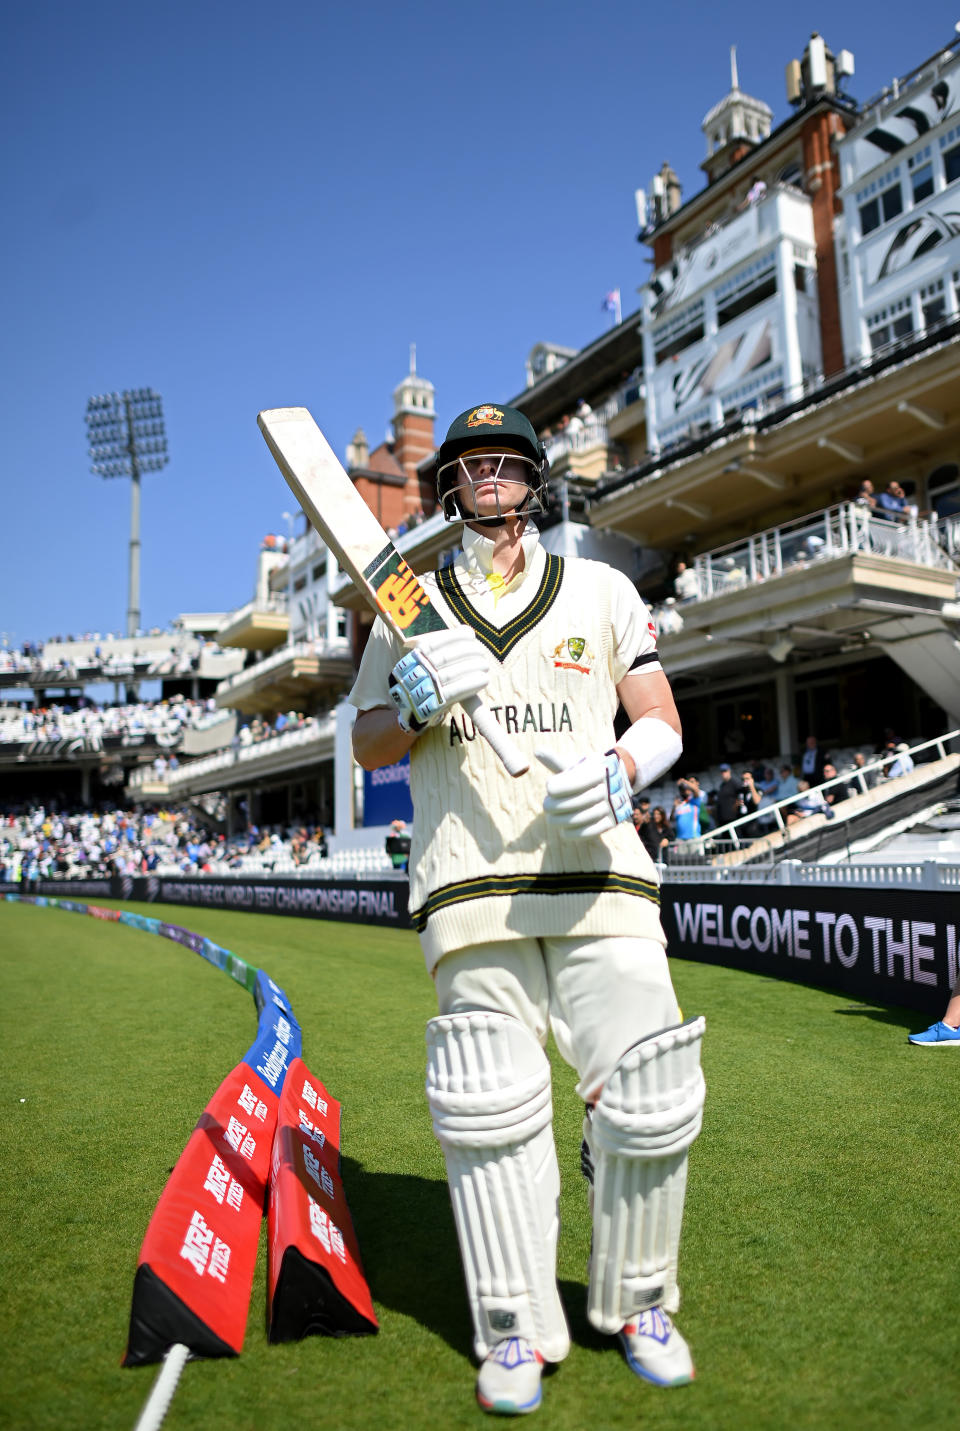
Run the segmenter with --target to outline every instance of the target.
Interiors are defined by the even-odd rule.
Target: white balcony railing
[[[887,520],[854,501],[823,510],[701,554],[694,559],[693,578],[680,600],[707,599],[779,576],[785,571],[853,552],[869,552],[943,570],[953,570],[960,555],[960,517],[951,517],[939,522],[909,514],[904,522]]]
[[[346,637],[328,640],[302,641],[283,645],[262,660],[223,681],[217,689],[218,698],[298,658],[340,659],[349,657],[351,653],[350,642]]]
[[[568,454],[582,452],[598,446],[608,446],[609,436],[606,420],[594,414],[585,419],[576,419],[576,424],[551,437],[545,444],[549,462],[553,465],[562,457]]]
[[[251,775],[256,774],[256,764],[273,762],[278,757],[294,752],[304,755],[309,747],[328,742],[334,737],[336,723],[335,716],[331,714],[308,725],[245,746],[241,745],[182,765],[177,770],[167,770],[165,782],[171,796],[194,785],[199,780],[241,766],[250,770]],[[142,780],[149,782],[152,776],[148,773],[141,776]]]
[[[222,622],[220,629],[222,631],[235,625],[241,621],[258,614],[285,614],[288,609],[287,593],[277,593],[272,596],[252,600],[234,611]]]

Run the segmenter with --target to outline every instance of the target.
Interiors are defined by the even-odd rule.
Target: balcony
[[[222,682],[217,689],[215,699],[218,706],[248,714],[268,714],[284,709],[308,709],[330,702],[353,682],[354,668],[348,639],[305,641],[286,645],[269,656]]]
[[[183,764],[177,770],[168,770],[160,782],[151,767],[144,767],[133,776],[128,786],[128,795],[137,800],[167,799],[178,801],[215,790],[224,790],[257,782],[269,776],[287,774],[334,758],[335,716],[331,714],[298,729],[246,746],[239,746]]]
[[[289,628],[289,618],[286,593],[252,601],[232,613],[219,628],[218,641],[221,646],[239,647],[248,650],[273,650],[287,639]]]
[[[732,665],[741,670],[759,660],[777,666],[817,657],[887,650],[901,664],[916,658],[925,642],[952,644],[960,566],[956,557],[958,517],[939,522],[911,518],[902,524],[876,517],[856,503],[844,503],[698,555],[689,572],[683,598],[654,611],[668,669],[675,675]],[[950,710],[957,702],[951,686],[941,688],[936,698]]]
[[[960,430],[960,319],[934,326],[830,377],[805,381],[803,391],[760,403],[672,450],[602,482],[590,511],[593,524],[618,530],[645,546],[674,550],[714,532],[714,542],[760,524],[796,512],[802,502],[810,511],[855,490],[861,476],[869,474],[878,490],[912,467],[933,467]]]
[[[644,291],[647,322],[656,322],[677,311],[682,305],[716,284],[723,274],[784,238],[811,249],[814,245],[812,206],[810,198],[790,185],[772,185],[762,200],[723,223],[711,223],[699,237],[681,246],[674,255],[671,263],[653,274]]]
[[[584,482],[596,482],[616,465],[619,458],[619,451],[612,447],[607,420],[595,413],[584,419],[572,419],[569,426],[546,440],[545,444],[552,477],[576,478]]]

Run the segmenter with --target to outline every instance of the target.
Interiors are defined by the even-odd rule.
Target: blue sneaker
[[[927,1029],[922,1032],[909,1035],[908,1042],[916,1046],[931,1047],[960,1047],[960,1030],[952,1027],[942,1021],[933,1024]]]
[[[520,1415],[535,1411],[541,1403],[541,1374],[543,1358],[527,1339],[520,1337],[512,1337],[495,1344],[481,1365],[476,1388],[477,1399],[482,1409],[495,1414]]]

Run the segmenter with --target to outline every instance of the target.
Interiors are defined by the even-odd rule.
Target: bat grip
[[[529,761],[507,735],[488,707],[484,705],[477,694],[464,699],[461,703],[476,728],[491,747],[511,776],[517,777],[527,772],[529,768]]]

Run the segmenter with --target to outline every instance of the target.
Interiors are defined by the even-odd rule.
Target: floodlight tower
[[[143,388],[89,398],[86,414],[92,471],[105,478],[130,476],[132,485],[127,636],[134,636],[140,627],[140,483],[142,473],[160,470],[168,461],[161,397],[151,389]]]

